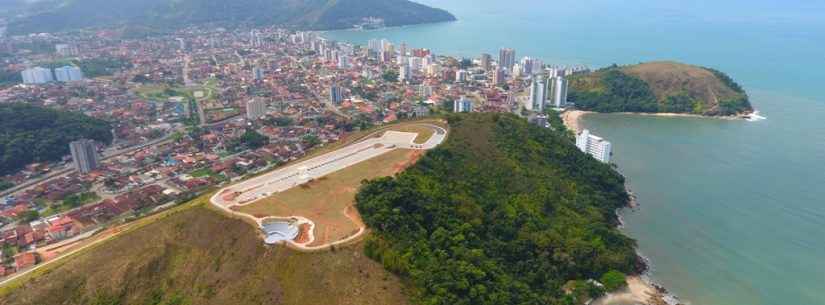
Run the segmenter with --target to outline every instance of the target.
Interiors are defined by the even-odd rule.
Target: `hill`
[[[119,26],[146,26],[156,28],[174,28],[209,23],[224,25],[274,25],[301,29],[324,30],[350,28],[369,17],[382,18],[386,26],[395,26],[456,20],[453,15],[443,10],[433,8],[406,0],[236,0],[232,1],[212,0],[62,0],[53,2],[52,10],[40,11],[27,17],[13,21],[9,26],[9,33],[20,34],[39,32],[53,32],[74,29]]]
[[[92,139],[108,145],[112,141],[111,126],[106,122],[98,119],[92,118],[80,113],[66,112],[17,103],[11,104],[0,104],[0,175],[12,173],[33,162],[57,161],[69,154],[69,142],[83,138]]]
[[[673,62],[653,62],[627,66],[613,66],[590,73],[578,75],[571,78],[570,89],[570,101],[576,104],[579,109],[603,112],[652,112],[687,113],[711,116],[728,116],[753,112],[747,94],[738,84],[725,74],[716,70]]]
[[[407,304],[407,298],[398,279],[384,270],[381,265],[364,256],[360,245],[317,253],[300,253],[280,247],[265,247],[252,226],[239,220],[224,217],[200,204],[174,214],[137,230],[126,233],[92,249],[68,259],[24,284],[0,295],[0,304],[15,305],[64,304],[134,305],[209,304],[370,304],[374,305],[395,304]]]
[[[413,166],[395,177],[374,180],[363,186],[357,197],[357,207],[367,225],[374,230],[365,247],[366,254],[412,283],[420,304],[575,304],[580,304],[604,291],[585,282],[589,279],[598,279],[612,270],[628,274],[636,273],[643,267],[634,251],[635,242],[618,231],[615,226],[618,222],[615,210],[629,204],[623,178],[610,167],[580,152],[563,132],[535,126],[516,116],[490,113],[448,116],[451,133],[446,143],[429,152]],[[564,287],[575,287],[573,295],[565,295]]]

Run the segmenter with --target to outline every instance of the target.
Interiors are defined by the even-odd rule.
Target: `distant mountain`
[[[447,11],[404,0],[201,0],[63,0],[54,2],[52,9],[31,14],[13,21],[9,26],[9,33],[20,34],[43,32],[53,32],[74,29],[131,25],[169,28],[208,23],[232,25],[244,24],[255,25],[277,25],[292,28],[320,30],[348,28],[363,22],[365,18],[373,17],[383,19],[386,26],[394,26],[449,21],[454,21],[455,17]]]
[[[613,66],[593,72],[572,77],[570,85],[570,101],[576,104],[579,109],[601,112],[648,112],[687,113],[711,116],[729,116],[753,112],[747,94],[741,86],[724,73],[713,69],[672,62],[663,61],[624,66]]]

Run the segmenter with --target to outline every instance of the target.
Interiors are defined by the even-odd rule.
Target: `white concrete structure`
[[[57,81],[62,82],[66,82],[79,81],[84,79],[83,73],[80,68],[73,66],[65,66],[58,68],[54,69],[54,74]]]
[[[453,103],[453,112],[457,113],[468,112],[472,112],[472,101],[471,101],[465,97],[467,96],[462,96],[459,100],[455,100]]]
[[[21,73],[24,84],[42,84],[50,82],[54,80],[52,73],[52,70],[40,67],[37,67],[24,70]]]
[[[551,105],[556,108],[561,108],[567,105],[568,89],[568,80],[561,76],[557,76],[555,77],[551,77],[547,82],[548,99]]]
[[[252,120],[256,120],[260,118],[265,115],[267,111],[266,108],[266,104],[264,100],[258,99],[252,99],[247,102],[247,119]]]
[[[605,163],[610,163],[612,152],[612,144],[600,137],[591,134],[589,130],[585,129],[576,138],[576,146],[582,151],[592,156],[598,160]]]
[[[543,112],[546,101],[546,92],[545,82],[543,78],[538,76],[534,76],[530,89],[529,101],[525,105],[525,109],[536,112]]]

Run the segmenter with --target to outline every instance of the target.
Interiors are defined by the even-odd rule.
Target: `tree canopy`
[[[445,143],[429,152],[411,168],[393,178],[382,178],[366,183],[357,196],[357,207],[367,225],[373,229],[365,247],[366,254],[381,263],[389,270],[409,279],[415,288],[415,298],[422,304],[567,304],[584,301],[564,294],[562,286],[569,281],[597,279],[612,269],[634,275],[644,266],[635,253],[635,242],[617,230],[616,209],[627,205],[629,197],[624,188],[624,178],[609,167],[580,152],[564,132],[535,126],[511,114],[449,114],[450,133]]]
[[[34,162],[57,161],[69,154],[69,143],[82,138],[91,139],[108,145],[112,140],[111,126],[107,122],[78,113],[61,111],[38,107],[20,103],[0,104],[0,174],[9,174],[22,168],[26,165]]]

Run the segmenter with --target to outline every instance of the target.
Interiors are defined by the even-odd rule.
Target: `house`
[[[36,253],[32,252],[26,252],[17,255],[14,257],[17,270],[20,270],[31,267],[37,264],[37,257]]]

